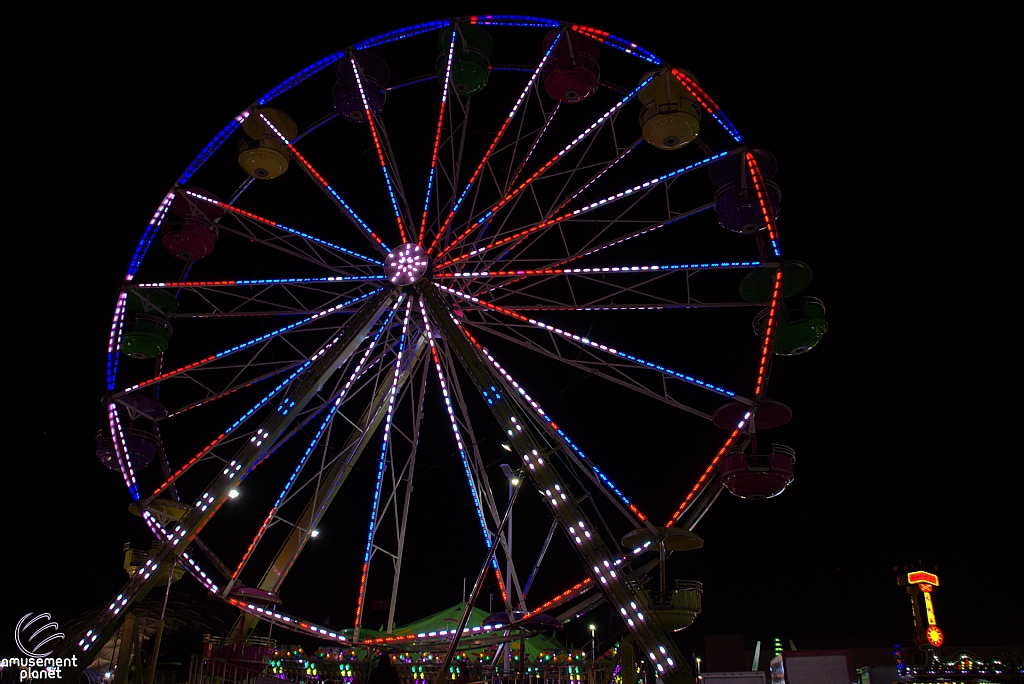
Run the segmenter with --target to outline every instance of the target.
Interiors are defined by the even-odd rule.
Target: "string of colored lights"
[[[492,535],[488,528],[485,517],[483,505],[477,491],[475,480],[456,419],[450,395],[434,340],[424,301],[420,296],[419,303],[421,312],[436,371],[441,385],[442,393],[457,446],[470,489],[475,509],[487,549],[490,550],[493,544]],[[503,602],[508,603],[508,593],[496,557],[492,553],[491,562],[496,574]]]
[[[471,219],[469,228],[457,237],[447,246],[438,253],[437,258],[439,259],[477,228],[491,219],[495,212],[499,210],[531,184],[593,132],[634,97],[645,86],[655,77],[651,76],[643,81],[639,86],[614,105],[535,172],[512,191],[507,194],[497,203],[488,209],[475,223]],[[557,44],[557,39],[551,47]]]
[[[402,243],[404,244],[409,242],[399,206],[394,190],[385,155],[377,129],[363,85],[359,67],[353,53],[349,58],[364,108],[367,121],[382,169],[387,190],[396,219]]]
[[[640,358],[622,351],[594,341],[585,336],[581,336],[544,323],[536,319],[523,316],[513,311],[483,300],[455,289],[446,287],[438,283],[433,283],[438,288],[464,300],[506,315],[577,343],[629,361],[639,366],[649,368],[687,383],[729,397],[735,397],[736,393],[714,384],[705,382],[690,375],[685,374]]]
[[[780,252],[775,221],[774,209],[771,205],[770,197],[766,191],[765,183],[754,155],[749,151],[745,153],[746,162],[750,171],[756,192],[758,196],[760,208],[768,230],[769,236],[775,256],[780,256]]]
[[[427,188],[425,195],[423,214],[417,243],[422,247],[425,234],[431,196],[436,171],[436,167],[442,134],[448,93],[450,86],[450,80],[456,40],[459,34],[453,27],[447,60],[438,121],[435,137]]]
[[[140,382],[123,390],[122,395],[175,376],[188,371],[196,369],[214,361],[273,338],[281,334],[300,327],[379,293],[382,288],[377,289],[316,313],[308,317],[248,341],[223,350],[205,358]]]
[[[767,321],[753,403],[751,410],[744,415],[710,463],[667,523],[666,528],[672,527],[704,486],[710,479],[721,458],[726,454],[747,421],[756,410],[762,397],[764,385],[768,370],[771,352],[771,345],[775,330],[781,296],[782,271],[780,268],[776,273],[772,298]]]
[[[741,142],[742,138],[737,130],[721,110],[706,93],[689,75],[677,68],[672,68],[671,73],[697,101],[736,142]]]
[[[395,362],[392,383],[390,390],[387,410],[384,421],[384,427],[382,445],[376,476],[376,483],[372,502],[370,523],[360,582],[355,624],[357,629],[361,626],[372,546],[376,530],[377,517],[384,473],[386,465],[390,434],[396,399],[398,383],[400,377],[405,346],[411,312],[412,298],[407,298],[406,307],[400,340]],[[397,301],[396,305],[405,299],[404,295]]]
[[[635,193],[655,187],[673,178],[689,173],[731,153],[727,152],[722,152],[663,175],[657,177],[580,208],[557,217],[550,218],[528,228],[519,231],[514,234],[493,241],[485,246],[474,249],[467,253],[436,265],[434,269],[440,269],[469,258],[477,254],[502,246],[511,242],[520,240],[538,231],[560,222],[580,215],[630,196]]]
[[[482,271],[474,272],[464,271],[453,273],[441,273],[435,274],[434,278],[451,279],[455,278],[468,279],[487,277],[518,276],[539,276],[602,273],[628,273],[633,274],[657,271],[668,271],[679,270],[692,271],[758,267],[761,263],[757,261],[731,262],[724,261],[686,264],[663,265],[626,266],[575,268],[565,269],[554,268],[538,269],[520,269],[512,271]]]
[[[390,251],[384,243],[354,211],[342,197],[295,147],[271,121],[260,111],[259,116],[267,127],[286,145],[292,154],[329,195],[337,201],[345,214],[360,227],[364,230],[367,235],[375,242],[375,246],[386,252]],[[310,236],[313,240],[333,247],[362,258],[373,263],[381,263],[369,258],[330,244]],[[295,231],[291,231],[306,237],[306,235]]]
[[[396,301],[370,343],[345,384],[331,403],[328,412],[280,494],[230,578],[231,583],[235,582],[288,494],[333,418],[348,392],[361,374],[366,362],[381,336],[388,327],[392,318],[400,303]],[[282,406],[277,409],[286,413],[289,409]]]
[[[455,215],[486,165],[498,144],[503,138],[505,133],[518,111],[522,103],[526,101],[535,82],[542,72],[554,48],[562,36],[558,36],[548,48],[494,138],[469,180],[462,193],[449,212],[448,216],[438,230],[437,234],[427,251],[429,255],[442,237],[447,231]],[[452,245],[450,245],[438,255],[442,254]]]
[[[233,213],[242,216],[260,223],[295,235],[315,243],[364,260],[375,265],[382,265],[382,262],[301,231],[297,230],[247,211],[239,209],[221,201],[203,195],[193,190],[186,190],[185,193],[195,198],[215,205]],[[351,214],[386,251],[388,249],[356,215]]]
[[[544,410],[494,357],[491,353],[480,344],[465,326],[453,318],[453,321],[494,368],[529,405],[544,422],[551,426],[560,440],[576,454],[590,467],[606,490],[611,491],[641,521],[648,519],[614,484],[577,446]]]

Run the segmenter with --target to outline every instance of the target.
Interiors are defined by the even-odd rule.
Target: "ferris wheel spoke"
[[[510,174],[502,189],[502,197],[506,196],[512,189],[512,187],[520,177],[527,164],[532,160],[533,154],[554,120],[556,115],[561,107],[561,102],[556,102],[551,111],[544,117],[544,121],[541,127],[533,138],[527,151],[517,166],[514,171],[510,171]],[[538,107],[543,114],[543,103],[539,91],[536,87],[534,90],[538,101]]]
[[[376,481],[372,502],[369,528],[358,595],[358,600],[355,623],[355,638],[358,639],[365,604],[366,588],[375,534],[377,529],[379,504],[387,458],[399,378],[401,374],[402,361],[412,308],[412,297],[405,302],[402,336],[392,375],[392,383],[390,388],[387,409],[384,420],[384,428],[381,451],[378,461]]]
[[[443,346],[439,346],[439,355],[448,374],[452,396],[459,407],[461,413],[456,415],[456,421],[461,429],[467,434],[471,457],[469,461],[480,484],[479,490],[490,514],[494,525],[498,526],[502,517],[495,500],[494,491],[490,485],[485,466],[479,447],[479,443],[469,417],[469,412],[458,377],[455,361]],[[506,559],[508,571],[508,578],[502,578],[499,566],[496,573],[500,586],[506,581],[510,581],[515,593],[506,590],[506,609],[511,611],[517,595],[520,603],[522,603],[526,588],[520,585],[515,565],[510,552],[507,535],[503,532],[497,538]]]
[[[257,114],[262,120],[265,126],[276,135],[283,144],[288,147],[294,158],[298,160],[305,173],[329,199],[344,216],[358,228],[360,233],[369,238],[371,245],[384,256],[390,251],[383,242],[365,222],[355,212],[341,196],[295,147],[292,141],[288,140],[280,130],[262,113]]]
[[[351,306],[367,299],[381,292],[383,288],[380,288],[329,308],[321,310],[308,317],[255,338],[228,348],[201,359],[135,384],[114,395],[115,398],[147,386],[162,382],[168,379],[197,369],[257,345],[264,344],[269,340],[286,333],[300,329],[333,313],[340,313],[348,311]]]
[[[258,281],[196,281],[143,283],[129,286],[129,292],[146,301],[148,292],[165,291],[178,300],[179,310],[160,312],[166,319],[235,317],[277,315],[308,315],[329,309],[333,312],[344,313],[345,309],[338,304],[348,298],[359,297],[380,288],[385,276],[360,276],[352,278],[266,279]]]
[[[628,353],[591,340],[586,336],[581,336],[544,323],[536,319],[527,317],[491,303],[436,283],[437,288],[474,305],[481,310],[491,310],[512,318],[533,328],[546,331],[550,335],[556,335],[582,349],[595,354],[599,351],[604,355],[615,358],[617,364],[628,362],[628,365],[653,372],[667,380],[678,380],[690,385],[730,398],[751,403],[730,390],[640,358]]]
[[[450,87],[450,80],[455,47],[458,32],[453,30],[449,47],[440,105],[440,109],[429,173],[421,223],[417,243],[422,247],[425,235],[432,193],[441,143],[441,139],[445,118],[445,113]]]
[[[682,264],[646,267],[628,267],[607,271],[601,268],[566,269],[560,273],[558,269],[528,272],[520,271],[515,282],[523,281],[516,289],[501,289],[503,284],[511,282],[494,278],[494,285],[489,284],[486,277],[479,279],[477,291],[490,293],[490,302],[506,306],[511,310],[521,310],[537,305],[546,308],[576,311],[626,307],[659,309],[756,307],[760,304],[743,301],[708,301],[706,297],[695,294],[691,280],[698,274],[711,271],[741,268],[747,270],[758,267],[759,262],[719,262],[711,264]],[[585,286],[586,298],[556,285],[562,281],[570,288],[573,283]],[[459,289],[466,286],[457,280]],[[509,275],[518,273],[512,270]]]
[[[421,296],[419,303],[421,313],[436,371],[442,389],[442,393],[458,451],[464,471],[466,475],[478,520],[482,530],[486,548],[490,550],[494,542],[493,536],[487,525],[483,498],[478,489],[477,480],[482,473],[472,466],[462,436],[451,399],[451,393],[442,368],[442,363],[431,330],[429,318],[424,301]],[[496,574],[503,601],[511,611],[510,597],[496,557],[492,553],[491,564]],[[494,520],[499,520],[496,508],[490,500]],[[481,481],[481,485],[489,491],[489,487],[487,481]]]
[[[528,99],[530,91],[540,75],[553,49],[558,42],[556,38],[545,53],[504,121],[500,127],[491,144],[483,156],[458,198],[454,202],[447,217],[442,223],[433,241],[427,251],[428,255],[432,253],[439,241],[449,229],[455,216],[497,147],[503,138],[506,131],[519,110],[520,106]],[[441,253],[451,247],[450,243]]]
[[[364,267],[367,263],[380,266],[382,262],[349,249],[287,226],[280,223],[213,198],[191,189],[185,189],[185,194],[193,198],[221,208],[236,218],[245,230],[240,234],[247,239],[260,242],[320,265],[336,269],[340,267]],[[325,259],[329,255],[338,263],[330,263]],[[262,229],[263,233],[254,233],[252,229],[256,227]],[[349,257],[359,259],[362,263],[352,262]],[[379,250],[386,250],[383,246],[374,242]]]
[[[595,131],[600,129],[606,121],[639,93],[640,89],[651,80],[653,76],[645,80],[633,91],[627,95],[593,123],[546,163],[541,166],[538,170],[481,215],[470,221],[470,226],[453,240],[443,249],[439,251],[436,258],[440,259],[465,238],[478,228],[488,222],[494,214],[520,194],[525,189],[542,177],[561,159]],[[551,47],[555,46],[556,40]]]
[[[673,397],[663,377],[645,379],[637,373],[634,364],[612,363],[598,357],[586,348],[582,348],[586,356],[570,353],[560,345],[571,346],[555,335],[551,335],[547,346],[523,334],[521,329],[507,325],[470,321],[464,324],[478,331],[485,331],[492,336],[500,338],[526,349],[654,399],[675,408],[707,420],[711,420],[711,415],[690,406]]]
[[[347,55],[358,90],[364,107],[366,119],[385,181],[386,188],[397,224],[402,243],[410,243],[410,234],[414,228],[411,223],[407,233],[406,225],[411,215],[407,205],[404,207],[407,213],[405,219],[398,202],[400,196],[405,201],[404,194],[398,184],[398,178],[397,173],[393,179],[388,166],[394,167],[393,163],[389,165],[389,145],[383,135],[383,128],[380,124],[379,115],[372,112],[363,85],[363,75],[353,52]],[[382,245],[379,238],[372,236]]]
[[[398,302],[391,309],[370,341],[360,359],[351,372],[345,385],[328,400],[328,412],[299,462],[243,556],[235,571],[230,576],[230,580],[224,591],[229,592],[248,562],[253,552],[263,537],[266,531],[276,517],[279,510],[290,498],[292,489],[310,457],[314,452],[331,423],[338,409],[345,401],[356,382],[367,369],[369,359],[381,336],[389,327],[398,305]],[[316,414],[312,414],[306,421],[300,421],[296,428],[300,428],[309,422]],[[313,528],[309,528],[304,531],[311,534]],[[292,435],[282,441],[287,441]]]

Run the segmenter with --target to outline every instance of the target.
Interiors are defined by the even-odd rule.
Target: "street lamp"
[[[592,638],[591,643],[591,655],[592,667],[594,667],[596,660],[595,656],[596,638],[596,627],[594,624],[590,624],[589,626],[591,633]]]
[[[695,657],[696,662],[697,676],[698,681],[700,681],[701,676],[700,674],[700,670],[701,658],[697,657]]]

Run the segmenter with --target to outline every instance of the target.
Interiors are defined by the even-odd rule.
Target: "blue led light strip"
[[[362,50],[400,40],[425,33],[440,30],[449,24],[445,21],[435,21],[425,23],[417,24],[388,32],[355,44],[354,47],[357,50]]]
[[[490,550],[493,544],[492,537],[486,523],[483,506],[479,496],[462,437],[456,420],[450,395],[435,344],[429,320],[423,299],[419,297],[419,303],[421,312],[436,370],[440,383],[449,418],[467,479],[487,549]],[[507,601],[508,597],[507,590],[501,575],[497,558],[491,555],[492,566],[497,574],[502,594],[503,601]]]
[[[486,359],[510,385],[529,405],[544,422],[550,425],[557,434],[560,440],[575,453],[592,469],[603,485],[617,497],[636,515],[642,520],[647,519],[612,482],[601,470],[594,465],[566,434],[562,429],[558,427],[547,413],[527,392],[501,365],[490,352],[480,348]],[[473,341],[478,348],[481,346]]]
[[[351,255],[377,265],[383,265],[383,262],[377,260],[295,229],[290,228],[284,225],[219,201],[212,198],[206,197],[191,190],[187,190],[186,194],[195,198],[218,206],[228,211],[253,220],[265,225],[271,226],[338,251]],[[359,222],[362,227],[372,235],[372,231],[353,213],[353,218]],[[340,197],[334,195],[341,201]]]
[[[228,124],[203,148],[178,179],[177,184],[182,185],[188,182],[195,173],[223,144],[240,126],[248,114],[244,113],[237,116]]]
[[[313,176],[321,185],[341,206],[346,215],[365,231],[368,236],[385,250],[389,251],[383,242],[320,174],[266,116],[260,113],[261,118],[269,129],[287,146],[294,156]],[[383,262],[381,262],[294,230],[247,212],[235,210],[237,213],[303,236],[307,238],[379,265]]]
[[[365,111],[366,116],[384,176],[387,191],[389,195],[403,244],[409,242],[401,212],[398,205],[390,174],[387,167],[387,162],[374,119],[374,115],[370,109],[363,85],[359,68],[354,55],[350,55],[349,59]]]
[[[540,321],[517,314],[512,311],[448,287],[434,283],[438,288],[462,299],[509,316],[583,345],[629,361],[639,366],[651,368],[661,373],[725,396],[734,397],[736,393],[713,384],[705,382],[694,377],[645,360],[608,346],[597,343],[584,336],[577,335],[554,326],[550,326]]]
[[[327,415],[324,419],[304,454],[285,485],[279,496],[231,577],[231,581],[235,581],[270,524],[274,516],[292,487],[347,394],[355,382],[360,376],[368,358],[380,337],[388,327],[400,301],[397,300],[352,372],[348,380],[331,404]],[[286,414],[290,409],[287,398],[278,406],[278,411]]]
[[[125,389],[125,394],[156,382],[161,381],[173,376],[202,366],[210,362],[267,340],[280,334],[294,329],[379,293],[384,288],[379,288],[370,292],[319,312],[301,320],[222,351],[198,361],[175,370],[166,372],[149,380],[144,381]]]

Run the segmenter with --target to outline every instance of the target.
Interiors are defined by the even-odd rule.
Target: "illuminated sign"
[[[929,644],[937,648],[943,644],[944,640],[943,634],[940,628],[932,624],[926,631],[926,637]]]
[[[933,626],[936,625],[931,594],[930,592],[923,593],[926,611],[926,615],[928,624]]]
[[[937,575],[923,571],[915,571],[908,573],[907,578],[908,583],[913,584],[925,584],[933,586],[939,586],[939,580]]]

